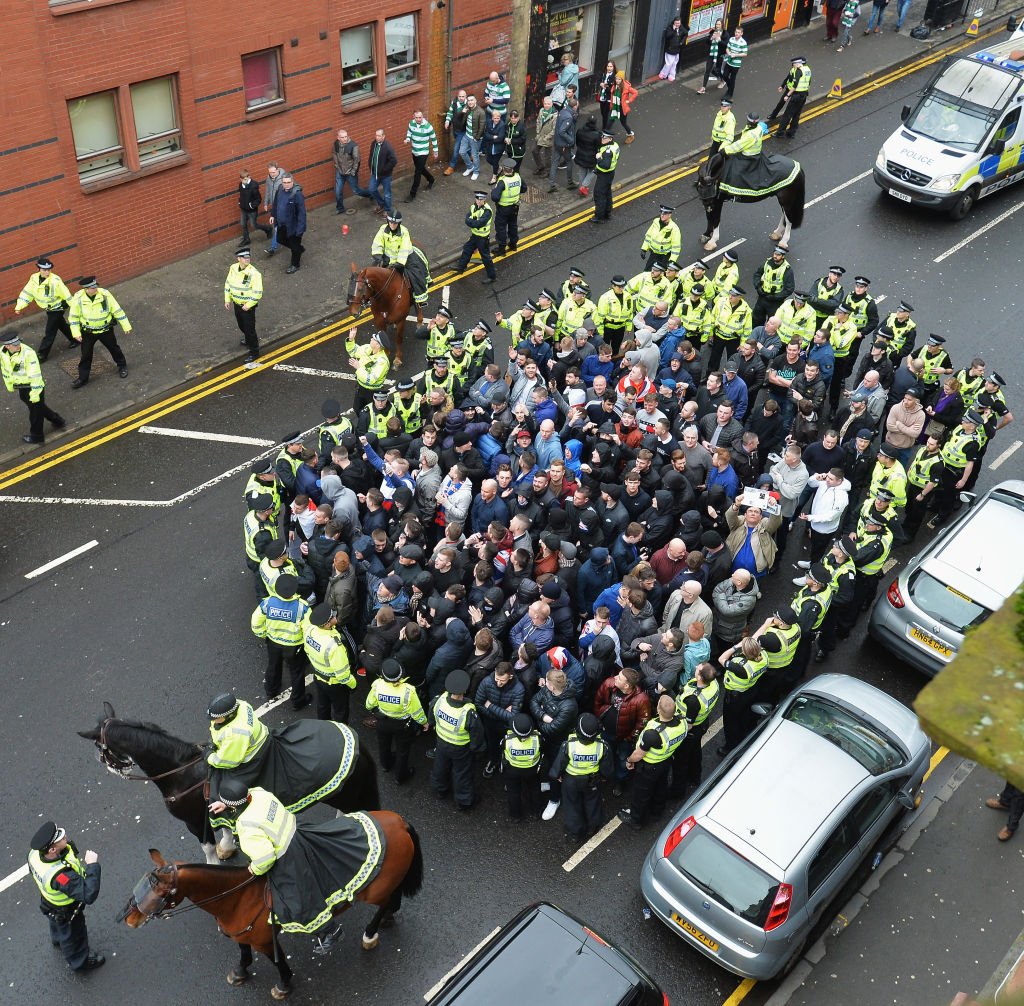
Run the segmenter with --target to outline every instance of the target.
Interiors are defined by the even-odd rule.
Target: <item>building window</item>
[[[144,166],[181,149],[181,134],[175,94],[175,83],[173,77],[163,77],[129,86],[140,164]]]
[[[386,65],[385,90],[391,90],[416,80],[418,75],[417,41],[416,36],[416,14],[410,14],[387,19],[385,23],[385,45]]]
[[[125,154],[118,117],[117,92],[111,91],[70,100],[68,106],[74,140],[80,181],[92,181],[113,175],[126,170]]]
[[[751,21],[766,17],[766,0],[743,0],[741,7],[740,23],[745,24]]]
[[[724,0],[693,0],[690,9],[690,14],[688,42],[698,38],[703,39],[710,34],[716,22],[720,20],[724,21],[726,5]],[[719,52],[724,54],[724,47],[728,37],[724,35]]]
[[[282,83],[280,47],[242,56],[243,84],[247,111],[257,111],[265,107],[285,101]]]
[[[565,52],[571,52],[576,63],[580,68],[580,77],[586,77],[594,72],[597,26],[600,4],[594,3],[586,6],[564,9],[550,14],[549,25],[549,47],[547,88],[552,87],[557,80],[561,57]]]
[[[374,29],[371,24],[342,31],[340,37],[342,64],[342,104],[346,105],[365,97],[373,96],[376,73],[374,57]]]

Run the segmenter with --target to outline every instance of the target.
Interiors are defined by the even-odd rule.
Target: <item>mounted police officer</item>
[[[561,806],[565,830],[574,840],[583,841],[601,828],[603,813],[600,780],[611,778],[614,773],[614,760],[610,749],[601,736],[601,723],[593,713],[584,713],[579,718],[575,732],[569,734],[553,760],[549,775],[561,782]]]
[[[381,225],[372,242],[371,253],[374,265],[393,268],[400,272],[404,272],[405,266],[413,247],[409,230],[402,223],[403,218],[400,211],[395,210],[387,213],[385,223]]]
[[[365,707],[375,717],[379,762],[384,772],[394,771],[395,783],[402,784],[415,774],[415,768],[410,768],[408,763],[412,744],[418,730],[426,731],[430,728],[416,688],[405,679],[403,669],[399,661],[389,658],[382,662],[380,675],[373,683],[365,701]]]
[[[762,151],[763,135],[759,113],[749,112],[746,117],[746,122],[739,136],[721,145],[721,152],[727,155],[735,155],[756,158],[760,157]]]

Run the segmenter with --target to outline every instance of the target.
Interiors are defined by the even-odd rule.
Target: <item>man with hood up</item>
[[[675,517],[672,506],[672,495],[667,489],[659,489],[655,491],[651,506],[641,516],[639,521],[645,528],[643,539],[644,547],[652,553],[663,546],[671,538],[675,523]]]
[[[604,590],[617,581],[615,566],[611,561],[608,549],[602,545],[591,549],[590,555],[579,568],[576,593],[576,606],[581,617],[589,617],[597,597]]]
[[[435,651],[426,671],[426,683],[431,703],[442,693],[446,673],[453,668],[464,668],[472,653],[473,645],[472,637],[466,625],[459,619],[453,617],[446,620],[446,641]]]

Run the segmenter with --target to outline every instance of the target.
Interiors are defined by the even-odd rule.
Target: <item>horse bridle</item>
[[[144,917],[143,926],[154,919],[169,919],[184,913],[213,903],[246,887],[257,879],[257,875],[251,874],[239,884],[225,891],[206,899],[182,907],[180,903],[167,910],[167,903],[177,894],[178,880],[178,866],[173,862],[146,874],[133,890],[128,902],[116,921],[120,923],[134,910]],[[157,893],[158,878],[162,871],[170,871],[170,889],[163,894]],[[234,935],[239,936],[251,930],[263,909],[262,905],[256,916],[247,928]],[[149,890],[142,890],[143,885],[147,885]]]
[[[368,303],[373,304],[386,292],[392,280],[398,273],[394,268],[390,268],[388,279],[382,288],[375,292],[369,280],[362,273],[353,277],[354,286],[350,298],[350,302],[358,297],[358,304],[363,305]],[[359,294],[360,284],[366,292]]]

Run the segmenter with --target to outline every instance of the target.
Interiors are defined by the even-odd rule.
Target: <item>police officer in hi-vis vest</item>
[[[428,731],[429,725],[415,687],[405,679],[402,665],[389,657],[382,662],[380,676],[373,683],[365,701],[365,708],[375,716],[380,767],[386,772],[394,771],[395,783],[402,784],[414,775],[416,769],[409,767],[409,753],[418,730]]]
[[[532,717],[528,713],[520,712],[513,717],[512,729],[507,731],[501,742],[502,755],[501,770],[506,796],[509,815],[513,820],[521,820],[525,812],[532,817],[539,817],[539,774],[542,751],[539,731],[535,727]]]
[[[467,268],[474,253],[478,253],[485,270],[484,284],[493,283],[497,277],[489,247],[494,211],[487,205],[488,193],[484,190],[474,191],[474,203],[467,212],[464,223],[470,229],[470,236],[464,245],[458,262],[455,267],[456,273],[461,273]]]
[[[614,772],[614,762],[611,751],[601,736],[601,723],[593,713],[584,713],[579,717],[576,730],[563,741],[552,763],[549,773],[550,777],[561,781],[561,806],[564,825],[567,832],[574,840],[583,841],[601,828],[603,813],[600,780],[611,778]]]
[[[640,732],[635,749],[627,758],[627,768],[634,772],[634,779],[631,806],[619,812],[620,819],[631,827],[637,829],[641,828],[649,818],[658,816],[664,806],[671,760],[684,740],[688,731],[688,721],[680,715],[671,696],[663,694],[658,700],[656,717],[650,720]]]
[[[430,784],[440,796],[446,796],[449,791],[453,790],[456,808],[463,811],[470,810],[476,801],[473,770],[474,754],[484,750],[486,743],[483,727],[476,712],[475,706],[465,695],[470,687],[470,676],[465,670],[457,669],[449,672],[445,680],[445,691],[434,702],[432,708],[436,738]]]

